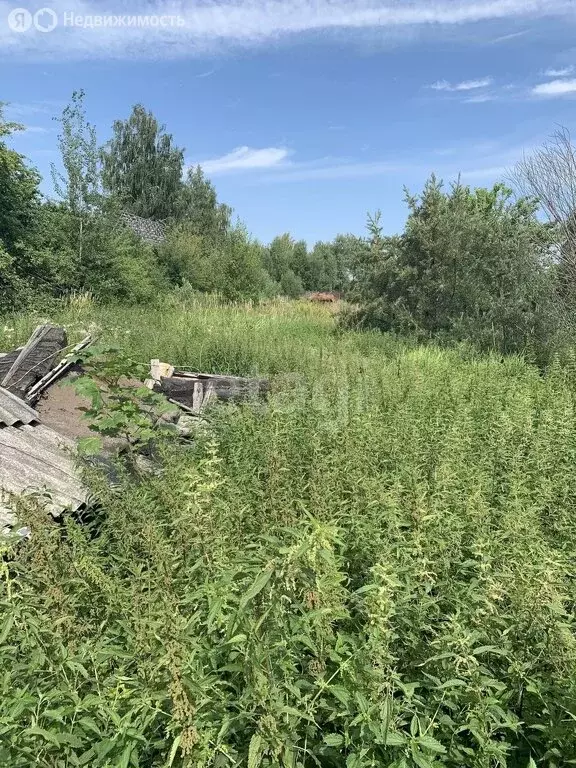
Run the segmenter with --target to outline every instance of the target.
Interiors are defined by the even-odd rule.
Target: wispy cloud
[[[289,150],[285,148],[270,147],[261,149],[255,149],[244,146],[235,149],[231,152],[221,157],[204,161],[200,163],[205,172],[211,175],[228,173],[240,171],[249,171],[257,169],[261,170],[279,167],[287,158],[289,154]]]
[[[571,66],[567,66],[559,68],[550,68],[545,71],[543,75],[550,77],[559,77],[557,78],[565,77],[571,74],[574,70],[574,66],[570,65]]]
[[[532,94],[536,96],[553,97],[560,97],[576,93],[576,79],[559,79],[537,85],[532,89]]]
[[[476,94],[464,100],[467,103],[484,103],[496,100],[495,94],[491,93],[483,93],[481,94]]]
[[[468,91],[488,87],[492,82],[492,77],[484,77],[479,79],[468,80],[453,84],[445,80],[438,81],[429,86],[432,90],[455,92],[464,91]]]
[[[46,115],[51,116],[59,113],[64,105],[62,102],[50,100],[27,103],[9,102],[5,105],[5,110],[10,119],[15,120],[20,120],[32,117],[38,119],[38,116]]]
[[[237,45],[252,46],[275,42],[279,39],[304,33],[325,33],[331,30],[349,30],[377,29],[388,35],[399,29],[414,30],[439,28],[495,20],[542,17],[573,14],[573,0],[414,0],[409,3],[392,0],[245,0],[192,0],[187,4],[173,0],[125,0],[114,7],[111,0],[53,0],[50,4],[58,16],[58,25],[49,35],[31,29],[26,32],[11,31],[6,21],[14,4],[0,0],[0,54],[23,57],[110,58],[143,58],[192,56]],[[77,17],[92,18],[109,14],[115,18],[144,14],[178,18],[180,23],[145,26],[121,24],[78,26],[64,26],[65,18]]]
[[[500,44],[524,36],[530,32],[530,28],[525,30],[523,30],[499,36],[489,41],[490,44]]]
[[[24,128],[24,132],[28,133],[32,133],[39,134],[48,133],[48,129],[40,126],[30,125],[25,125]]]
[[[530,152],[532,147],[520,146],[503,146],[493,142],[482,142],[465,145],[436,147],[427,151],[422,149],[415,160],[413,153],[406,157],[376,158],[367,160],[327,157],[309,161],[301,161],[295,158],[246,176],[247,183],[264,184],[311,182],[323,182],[360,179],[374,177],[395,177],[402,183],[412,179],[420,183],[434,170],[439,177],[449,180],[460,177],[471,182],[485,183],[503,178],[526,151]]]

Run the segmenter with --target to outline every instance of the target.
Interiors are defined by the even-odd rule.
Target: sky
[[[266,243],[283,231],[310,242],[332,239],[338,233],[364,234],[368,214],[380,209],[385,232],[400,232],[406,217],[405,188],[415,194],[433,171],[448,184],[459,177],[472,186],[487,186],[508,176],[516,161],[542,144],[560,126],[576,131],[576,2],[572,0],[190,0],[183,2],[160,0],[51,0],[0,2],[0,101],[8,102],[6,116],[26,126],[11,142],[42,173],[44,194],[51,195],[50,166],[59,163],[57,118],[74,90],[85,89],[87,114],[103,144],[109,137],[114,119],[127,118],[133,105],[140,102],[152,111],[185,151],[187,165],[201,164],[220,195],[254,235]]]

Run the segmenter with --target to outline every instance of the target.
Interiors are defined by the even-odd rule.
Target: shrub
[[[372,247],[361,268],[358,295],[361,306],[359,317],[364,323],[384,329],[416,334],[421,337],[452,341],[470,340],[481,349],[495,349],[505,353],[533,350],[540,357],[546,357],[546,348],[559,327],[560,312],[556,291],[556,276],[549,256],[551,247],[550,229],[537,220],[535,202],[525,199],[512,202],[510,190],[498,184],[492,190],[476,189],[455,185],[447,194],[433,177],[427,184],[421,196],[407,198],[410,212],[404,233],[400,237],[383,238],[377,221],[372,224]]]

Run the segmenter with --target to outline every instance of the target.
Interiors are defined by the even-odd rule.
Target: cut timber
[[[161,362],[159,359],[152,359],[150,366],[150,378],[145,380],[144,384],[149,390],[154,390],[156,383],[160,383],[163,378],[171,378],[174,372],[174,367],[166,363]]]
[[[155,384],[155,390],[161,392],[170,400],[183,405],[199,415],[212,399],[236,403],[253,399],[264,396],[269,390],[269,382],[265,380],[205,374],[196,374],[175,372],[171,378],[163,378]]]
[[[29,389],[52,369],[54,362],[59,353],[66,347],[67,339],[64,329],[50,325],[43,325],[36,329],[25,346],[20,352],[8,371],[0,382],[0,385],[19,397],[24,396]]]

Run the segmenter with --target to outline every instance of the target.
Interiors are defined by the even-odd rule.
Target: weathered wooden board
[[[2,381],[9,371],[20,354],[21,348],[10,352],[4,355],[0,356],[0,381]]]
[[[92,342],[92,337],[88,336],[73,348],[70,353],[63,358],[60,362],[27,391],[26,400],[27,403],[35,403],[44,391],[67,373],[74,365],[76,361],[76,355],[89,346]]]
[[[43,325],[36,329],[25,346],[20,352],[0,381],[0,385],[19,397],[23,397],[31,386],[41,379],[51,370],[58,355],[67,345],[67,337],[63,328],[50,325]]]
[[[196,375],[189,374],[185,376],[176,375],[170,378],[162,378],[160,382],[156,382],[155,390],[161,392],[171,400],[184,405],[199,413],[206,404],[206,400],[214,397],[220,400],[235,403],[249,400],[264,396],[269,389],[269,385],[267,381],[262,380],[200,374]]]

